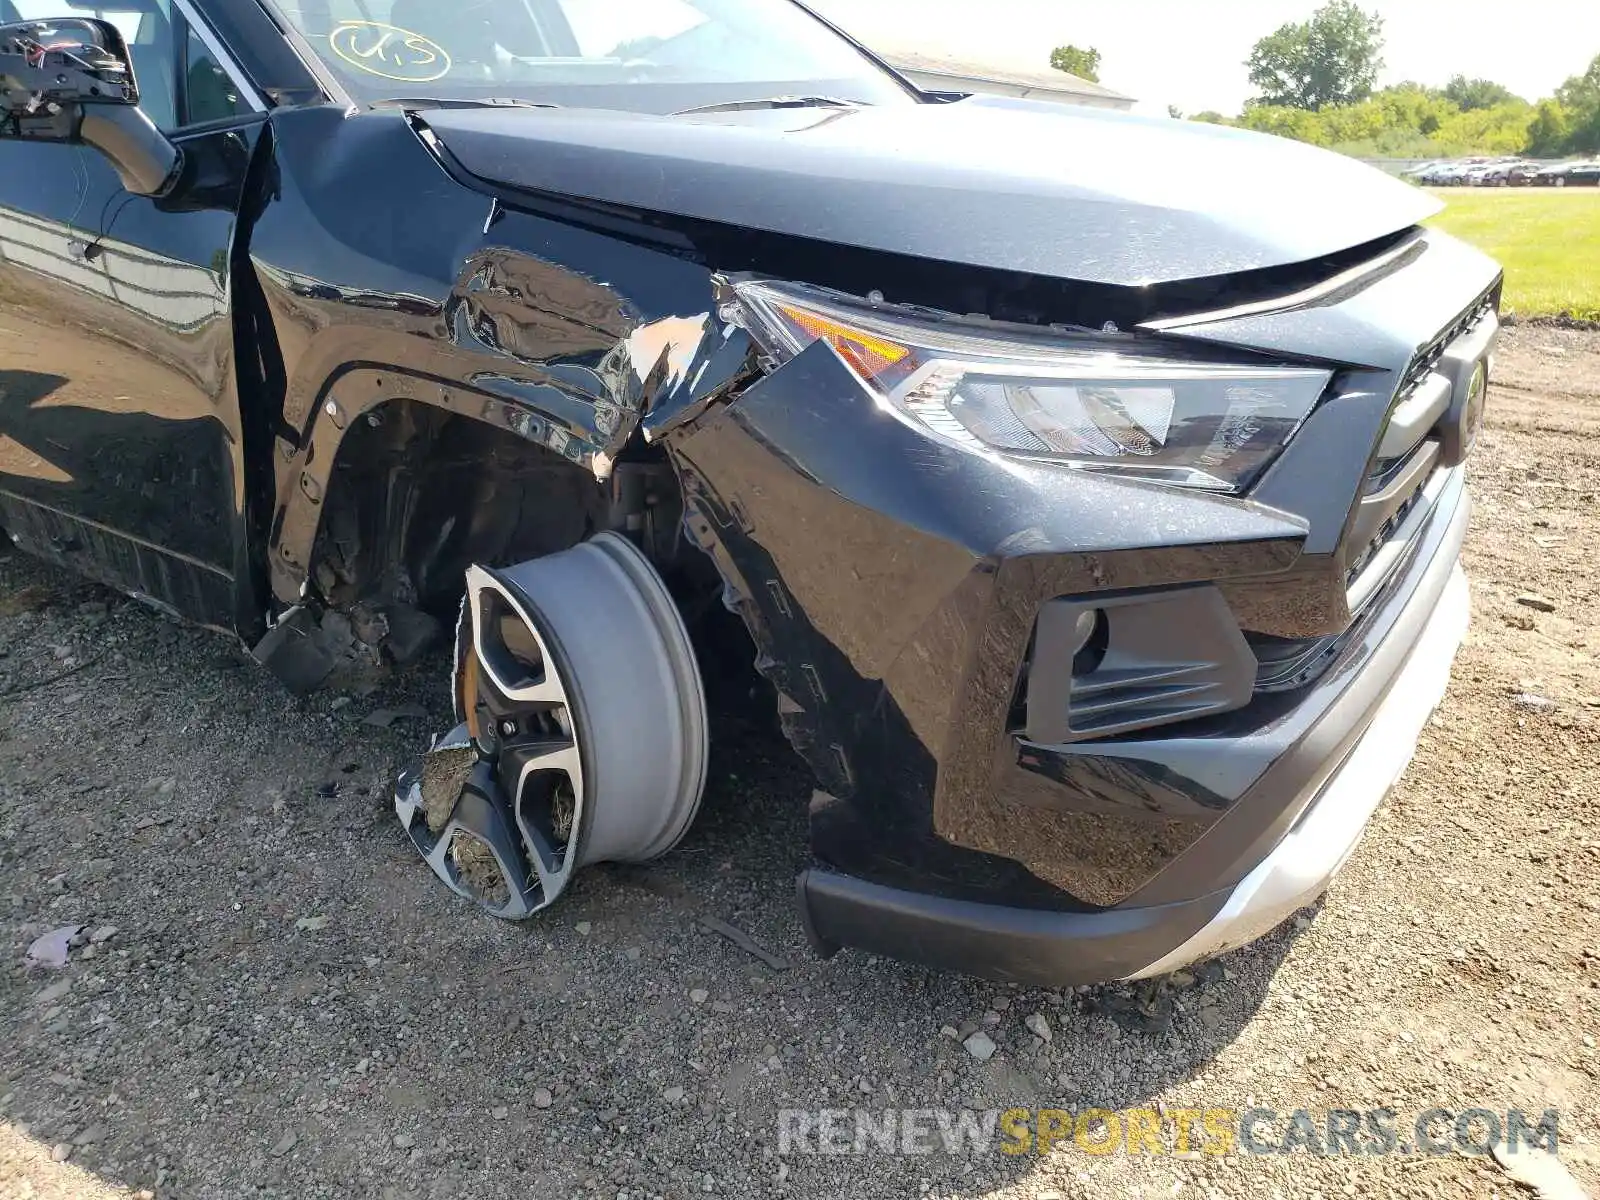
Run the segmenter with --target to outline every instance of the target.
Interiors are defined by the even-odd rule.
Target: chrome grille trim
[[[1451,385],[1448,375],[1435,370],[1453,344],[1471,335],[1497,308],[1498,283],[1468,307],[1418,352],[1408,366],[1396,391],[1397,398],[1369,467],[1364,493],[1369,495],[1387,486],[1395,475],[1397,465],[1416,450],[1435,428],[1450,407]]]
[[[1443,492],[1451,473],[1447,470],[1435,470],[1382,524],[1347,573],[1347,601],[1353,620],[1358,619],[1403,564],[1411,547]]]
[[[1416,354],[1396,392],[1403,398],[1407,397],[1434,369],[1451,343],[1471,332],[1495,307],[1495,299],[1492,291],[1478,299]]]
[[[1409,559],[1418,537],[1432,515],[1455,470],[1435,469],[1383,520],[1346,573],[1346,597],[1352,621],[1343,632],[1316,638],[1287,639],[1247,632],[1246,639],[1259,664],[1254,690],[1259,693],[1291,691],[1317,679],[1332,663]]]

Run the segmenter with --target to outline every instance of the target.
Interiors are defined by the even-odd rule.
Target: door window
[[[248,112],[249,108],[240,93],[240,89],[195,30],[191,28],[187,32],[184,68],[184,124],[195,124],[222,119]]]

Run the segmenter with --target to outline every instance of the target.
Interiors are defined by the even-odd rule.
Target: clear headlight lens
[[[825,341],[882,401],[940,438],[975,450],[995,450],[1149,481],[1233,493],[1246,490],[1274,459],[1318,402],[1332,375],[1323,369],[1207,361],[1136,347],[1124,336],[999,329],[884,305],[871,305],[817,287],[751,280],[732,285],[737,299],[724,308],[724,317],[745,326],[772,358],[781,364],[819,340]]]

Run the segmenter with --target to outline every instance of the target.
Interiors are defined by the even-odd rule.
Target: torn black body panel
[[[582,471],[593,481],[607,480],[647,414],[651,435],[694,412],[748,374],[746,335],[714,324],[711,274],[692,260],[512,209],[460,184],[440,167],[401,112],[348,116],[323,107],[277,116],[271,201],[257,221],[250,247],[251,264],[273,332],[276,358],[262,372],[283,379],[281,411],[276,414],[275,499],[269,558],[273,592],[281,603],[295,603],[314,569],[317,541],[349,431],[391,403],[422,405],[500,431]],[[408,512],[403,505],[384,514],[393,522],[430,516]],[[464,511],[434,513],[434,525],[471,517]],[[597,526],[580,521],[577,537]]]
[[[1003,749],[1019,670],[1039,606],[1056,595],[1150,587],[1268,573],[1288,567],[1298,555],[1305,525],[1284,514],[1234,501],[979,457],[933,442],[878,407],[831,350],[819,345],[666,443],[682,477],[689,533],[715,560],[757,644],[760,668],[775,685],[786,730],[825,788],[813,809],[813,848],[830,865],[879,882],[938,886],[940,894],[1044,907],[1082,904],[1061,886],[1083,876],[1090,856],[1102,871],[1125,869],[1129,889],[1197,835],[1216,813],[1151,814],[1065,792],[1053,799],[1054,811],[1003,784]],[[1167,838],[1153,853],[1145,848],[1154,836]]]

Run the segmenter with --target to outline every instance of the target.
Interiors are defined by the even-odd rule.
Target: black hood
[[[1307,262],[1411,227],[1440,207],[1429,195],[1345,157],[1286,140],[1197,123],[1022,101],[974,98],[954,104],[912,104],[850,109],[819,108],[671,117],[607,110],[493,108],[425,111],[422,117],[464,169],[496,184],[936,260],[1111,285],[1140,286]]]

